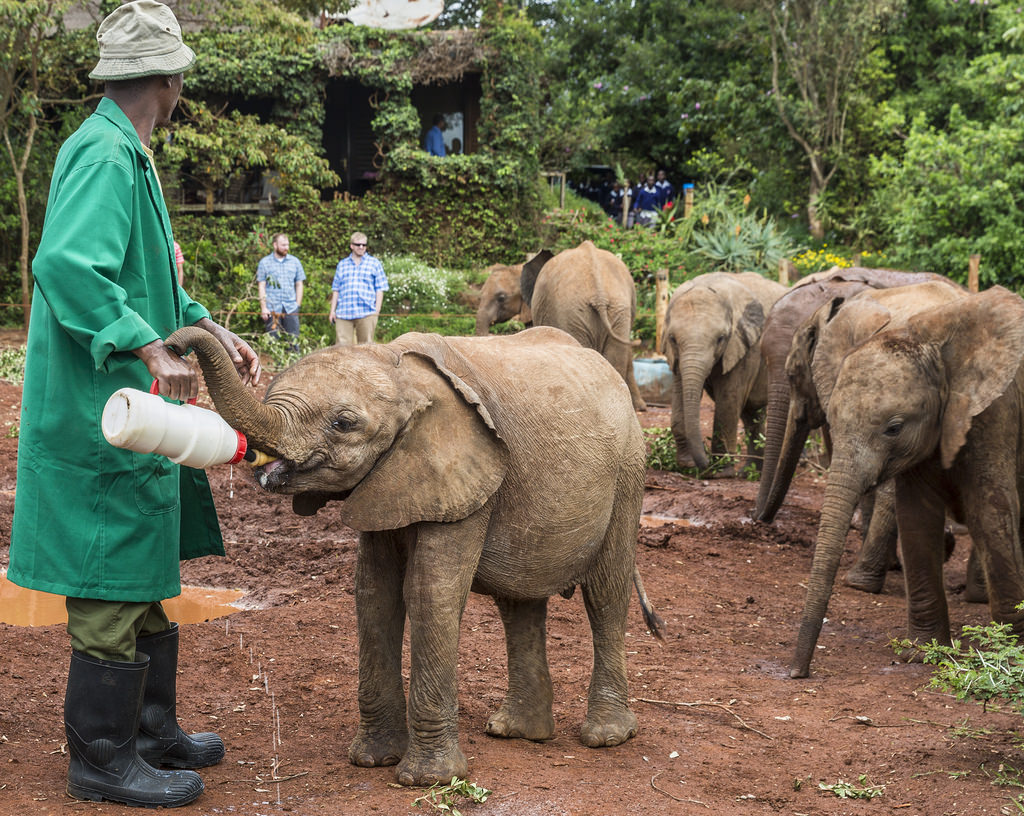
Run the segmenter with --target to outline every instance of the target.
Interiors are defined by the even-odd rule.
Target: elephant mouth
[[[279,458],[254,469],[254,475],[261,488],[271,492],[283,492],[302,474],[312,472],[321,466],[321,457],[315,457],[300,464],[291,459]]]

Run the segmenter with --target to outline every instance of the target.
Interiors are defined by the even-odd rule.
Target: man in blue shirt
[[[372,343],[383,299],[383,294],[389,287],[382,265],[378,259],[367,253],[367,237],[359,231],[352,235],[350,243],[351,254],[339,260],[332,284],[329,320],[335,324],[337,346]]]
[[[427,133],[424,142],[424,148],[429,155],[443,157],[446,155],[446,151],[442,131],[446,128],[447,124],[442,114],[439,113],[434,115],[432,122],[432,126]]]
[[[272,245],[274,251],[260,260],[257,272],[258,290],[261,314],[266,330],[272,337],[277,338],[281,330],[293,336],[292,351],[298,351],[299,323],[299,310],[303,296],[305,275],[303,267],[298,258],[289,253],[290,244],[287,234],[279,233],[273,236]]]

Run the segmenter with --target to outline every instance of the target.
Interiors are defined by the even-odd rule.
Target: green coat
[[[8,578],[17,585],[69,596],[133,602],[157,601],[180,594],[180,559],[224,552],[210,488],[203,472],[178,466],[162,456],[137,454],[111,446],[101,432],[100,417],[108,397],[121,386],[148,390],[152,379],[143,363],[130,351],[210,315],[177,285],[171,226],[155,171],[131,123],[114,101],[104,98],[95,112],[61,148],[54,168],[42,237],[32,268],[35,284],[28,343],[19,440],[16,494]]]

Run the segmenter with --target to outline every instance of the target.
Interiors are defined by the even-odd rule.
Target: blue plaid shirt
[[[289,253],[284,259],[278,260],[273,252],[260,260],[257,272],[257,280],[266,282],[267,307],[269,311],[279,313],[292,313],[298,311],[295,283],[306,279],[303,267],[298,258]]]
[[[368,316],[375,311],[377,291],[386,291],[389,287],[382,265],[378,259],[368,253],[363,256],[361,263],[356,264],[351,254],[338,262],[332,284],[332,290],[338,292],[338,300],[335,313],[336,317],[341,319],[352,320]]]

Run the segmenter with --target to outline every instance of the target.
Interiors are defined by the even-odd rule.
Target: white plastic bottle
[[[175,463],[201,469],[217,464],[236,463],[247,457],[247,442],[245,436],[232,428],[216,412],[193,405],[179,405],[168,402],[159,396],[131,388],[122,388],[110,396],[103,410],[101,424],[104,435],[112,445],[141,453],[155,453],[165,456]]]

